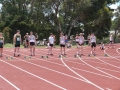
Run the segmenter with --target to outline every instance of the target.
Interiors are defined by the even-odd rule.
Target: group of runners
[[[34,36],[32,30],[30,33],[30,36],[27,32],[25,36],[24,35],[25,41],[25,46],[30,48],[30,56],[35,56],[35,52],[36,40],[38,39],[38,35],[36,38],[35,34]],[[14,48],[15,46],[14,51],[14,56],[20,56],[20,46],[22,42],[20,31],[21,30],[17,30],[16,34],[14,34],[13,40]],[[79,33],[81,34],[76,34],[75,41],[76,39],[77,51],[77,55],[83,55],[83,47],[84,43],[85,39],[84,41],[84,37],[83,33]],[[64,37],[64,33],[60,33],[59,44],[60,42],[60,55],[66,55],[65,48],[66,48],[66,44],[68,41],[68,37],[65,35]],[[95,54],[96,44],[96,35],[95,37],[94,33],[90,33],[92,34],[89,34],[88,39],[89,45],[91,46],[91,50],[90,54],[91,54],[95,55],[96,53]],[[52,52],[55,41],[55,37],[51,32],[50,35],[48,39],[48,43],[49,43],[48,47],[48,51],[47,55],[53,55],[53,53]],[[2,56],[3,50],[4,40],[4,38],[1,32],[0,34],[0,56]],[[114,48],[113,45],[113,37],[114,36],[110,35],[110,42],[108,47],[108,49],[111,45],[113,49]],[[101,41],[100,49],[103,50],[105,49],[104,45]]]

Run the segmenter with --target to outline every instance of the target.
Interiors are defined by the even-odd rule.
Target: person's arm
[[[35,45],[37,45],[37,43],[36,38],[35,41]],[[35,36],[33,37],[35,38]]]
[[[30,35],[28,38],[28,43],[30,46]]]
[[[84,42],[84,36],[83,38],[83,44]]]
[[[15,44],[15,43],[16,39],[15,41],[16,35],[16,33],[13,38],[13,44]]]
[[[20,44],[22,44],[22,39],[20,34]]]

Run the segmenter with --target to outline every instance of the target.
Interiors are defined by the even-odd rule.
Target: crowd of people
[[[25,37],[24,35],[25,41],[25,47],[28,48],[29,46],[30,50],[30,54],[31,52],[30,56],[34,56],[36,55],[35,52],[36,41],[38,40],[38,36],[36,32],[35,34],[35,36],[31,30],[30,35],[28,34],[30,33],[26,33]],[[62,55],[66,55],[66,50],[65,52],[66,47],[70,47],[72,46],[68,41],[68,36],[66,35],[63,34],[65,33],[60,33],[59,41],[60,47],[60,54]],[[17,30],[16,34],[14,34],[13,40],[14,48],[15,46],[14,51],[14,56],[20,56],[20,46],[22,42],[20,31],[21,30]],[[84,41],[84,37],[83,33],[79,33],[81,34],[76,34],[75,41],[76,41],[77,49],[77,55],[83,55],[83,47],[84,43],[85,39]],[[96,55],[94,54],[96,54],[95,49],[96,51],[96,35],[95,37],[94,33],[90,33],[92,34],[89,34],[87,38],[88,42],[88,45],[91,46],[91,50],[90,54]],[[54,36],[51,32],[50,35],[48,39],[48,50],[47,55],[53,55],[53,48],[55,45],[55,40],[56,42],[55,36],[55,34]],[[4,38],[1,32],[0,34],[0,56],[2,56],[3,50],[4,40]],[[113,37],[111,34],[109,39],[110,41],[110,42],[108,46],[109,49],[110,45],[113,49],[114,48],[113,45]],[[105,48],[104,44],[105,43],[101,42],[100,47],[101,50],[104,50]]]

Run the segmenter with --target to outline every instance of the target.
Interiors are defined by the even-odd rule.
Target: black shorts
[[[53,44],[48,45],[52,47],[53,47]]]
[[[110,41],[111,45],[113,42],[114,41]]]
[[[27,43],[30,41],[26,40]]]
[[[85,44],[81,43],[83,44],[79,44],[79,46],[83,46]]]
[[[15,47],[20,47],[20,44],[15,44]]]
[[[33,46],[35,45],[35,42],[30,42],[30,45]]]
[[[96,47],[96,43],[94,42],[92,42],[91,45],[92,49],[94,47]]]
[[[61,44],[60,43],[60,47],[65,47],[65,45]]]
[[[77,44],[80,42],[76,41]]]

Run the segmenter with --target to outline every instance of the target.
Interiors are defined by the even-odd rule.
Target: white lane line
[[[68,77],[70,77],[74,79],[79,80],[85,82],[86,82],[86,81],[76,77],[70,75],[56,70],[48,68],[44,66],[43,66],[33,63],[20,59],[15,57],[17,60],[15,61],[19,61],[18,60],[32,65],[45,69],[51,71],[64,75]],[[11,55],[4,54],[4,55],[9,56]]]
[[[105,90],[103,88],[93,83],[79,74],[73,70],[63,61],[62,56],[61,59],[62,62],[66,67],[67,68],[72,72],[81,78],[82,78],[86,81],[88,81],[86,82],[96,87],[97,88],[101,89],[99,90]]]
[[[119,69],[120,68],[112,64],[106,62],[99,58],[95,56],[95,58],[104,63],[108,65]]]
[[[96,70],[101,72],[114,78],[118,80],[120,80],[120,78],[117,77],[108,73],[101,70],[87,63],[83,60],[80,58],[78,59],[90,67]]]
[[[42,80],[52,85],[64,90],[68,90],[54,83],[43,78],[36,75],[25,70],[14,65],[2,60],[0,60],[0,61],[9,65],[15,68],[28,74],[32,76]]]
[[[89,71],[77,68],[73,67],[72,66],[73,69],[86,72],[97,75],[104,77],[111,78],[113,77],[111,77],[100,74]]]
[[[50,61],[38,58],[33,57],[31,58],[35,59],[47,62],[58,65],[63,66],[64,66],[64,65],[57,63]],[[5,51],[13,53],[15,53],[8,50]],[[28,56],[30,55],[20,54],[24,56]]]
[[[105,88],[108,90],[112,90],[113,89]]]
[[[105,51],[108,49],[105,49],[104,52],[106,54],[110,57],[118,61],[120,61],[120,59],[118,59],[110,55]]]
[[[0,78],[1,78],[11,85],[12,86],[17,90],[21,90],[19,88],[12,83],[2,76],[0,74]]]
[[[99,67],[95,67],[97,68],[110,71],[120,73],[120,71],[113,70],[104,68]]]

